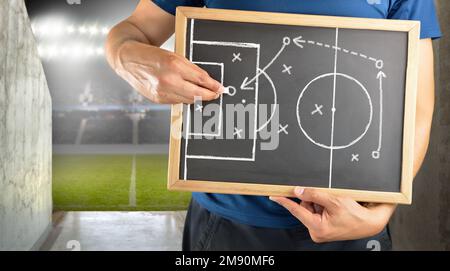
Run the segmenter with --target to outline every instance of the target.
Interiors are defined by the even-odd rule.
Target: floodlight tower
[[[136,92],[134,90],[129,96],[129,101],[132,106],[133,109],[128,113],[128,115],[132,122],[132,144],[134,145],[138,145],[139,143],[139,121],[145,117],[145,112],[141,112],[137,109],[137,105],[143,102],[143,97]]]

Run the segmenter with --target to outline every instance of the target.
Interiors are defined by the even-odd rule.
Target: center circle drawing
[[[372,122],[373,112],[373,107],[370,95],[364,85],[354,78],[346,74],[338,73],[328,73],[319,76],[310,81],[301,91],[296,106],[297,120],[300,129],[307,139],[314,144],[322,148],[333,150],[347,148],[357,143],[365,136],[369,129]]]

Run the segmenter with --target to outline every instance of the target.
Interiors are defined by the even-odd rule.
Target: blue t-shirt
[[[188,6],[243,10],[309,14],[354,17],[390,19],[417,20],[421,22],[421,38],[439,38],[441,34],[433,0],[311,0],[203,0],[155,0],[154,2],[165,11],[175,15],[176,6]],[[300,222],[285,209],[277,204],[269,200],[268,197],[203,193],[193,193],[193,198],[203,207],[216,214],[231,220],[244,224],[262,227],[287,228],[299,226]]]

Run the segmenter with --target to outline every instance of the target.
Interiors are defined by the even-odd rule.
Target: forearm
[[[148,45],[152,44],[141,31],[136,26],[129,22],[130,21],[125,20],[118,24],[112,29],[108,35],[107,40],[105,46],[106,50],[106,54],[107,60],[113,69],[116,70],[119,65],[121,51],[125,45],[137,46],[140,42],[141,46]],[[134,50],[126,50],[131,52]]]

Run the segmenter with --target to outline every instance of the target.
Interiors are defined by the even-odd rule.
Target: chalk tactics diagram
[[[225,91],[218,100],[220,111],[217,123],[217,133],[201,133],[191,132],[191,112],[202,112],[203,106],[198,104],[187,105],[186,134],[184,141],[184,179],[187,180],[188,167],[189,159],[207,159],[249,162],[256,160],[255,154],[257,134],[267,128],[274,118],[279,106],[276,85],[267,70],[272,67],[287,78],[295,77],[296,71],[295,65],[291,63],[280,63],[279,58],[288,47],[302,49],[310,45],[325,50],[332,50],[334,57],[333,71],[316,76],[299,89],[299,95],[296,104],[296,116],[298,129],[291,127],[280,118],[277,131],[280,136],[288,136],[297,131],[300,136],[304,136],[310,143],[322,149],[329,151],[329,172],[328,186],[332,188],[333,164],[333,155],[336,150],[348,149],[362,140],[369,131],[369,127],[377,127],[378,141],[374,143],[372,152],[368,154],[358,153],[351,153],[347,160],[351,163],[356,164],[362,159],[380,159],[382,154],[383,108],[383,84],[387,77],[383,70],[384,66],[383,60],[356,50],[339,46],[339,28],[335,28],[334,44],[308,39],[299,34],[293,37],[284,37],[280,42],[280,48],[275,54],[264,66],[260,67],[260,55],[261,45],[256,43],[233,42],[223,41],[204,41],[195,39],[195,22],[193,18],[190,25],[189,54],[189,60],[196,64],[214,66],[220,68],[221,82],[225,87]],[[203,136],[218,137],[223,135],[224,115],[223,108],[229,97],[239,98],[239,102],[244,105],[254,103],[255,107],[253,134],[252,140],[248,155],[218,155],[214,153],[193,154],[189,152],[189,142],[192,136]],[[340,143],[335,140],[335,131],[342,125],[336,122],[336,115],[341,110],[336,103],[336,94],[344,91],[338,87],[338,81],[344,82],[346,86],[363,99],[365,113],[368,120],[361,126],[359,134],[350,136]],[[256,62],[253,76],[244,76],[240,85],[227,85],[224,75],[226,64],[222,62],[196,61],[193,52],[196,45],[233,48],[233,52],[229,56],[232,65],[246,62],[247,58],[240,48],[252,48]],[[368,65],[374,65],[377,72],[373,77],[378,81],[378,95],[373,97],[364,84],[352,75],[342,73],[337,70],[338,53],[358,58],[362,61],[366,61]],[[273,94],[273,102],[269,118],[262,123],[258,123],[258,96],[260,79],[267,81]],[[325,125],[321,128],[329,130],[329,138],[317,138],[305,124],[305,121],[312,122],[316,121],[317,125]],[[330,93],[331,101],[317,101],[311,98],[310,93],[319,91]],[[234,127],[233,133],[234,139],[241,139],[245,136],[242,127]],[[324,81],[332,81],[332,88],[323,88]],[[321,121],[326,117],[331,117],[331,123]],[[380,99],[377,103],[373,103],[373,99]],[[374,104],[380,107],[374,109]],[[249,100],[248,93],[252,94]],[[380,114],[374,119],[376,113]],[[247,95],[243,98],[243,92]],[[374,123],[375,119],[379,123]]]

